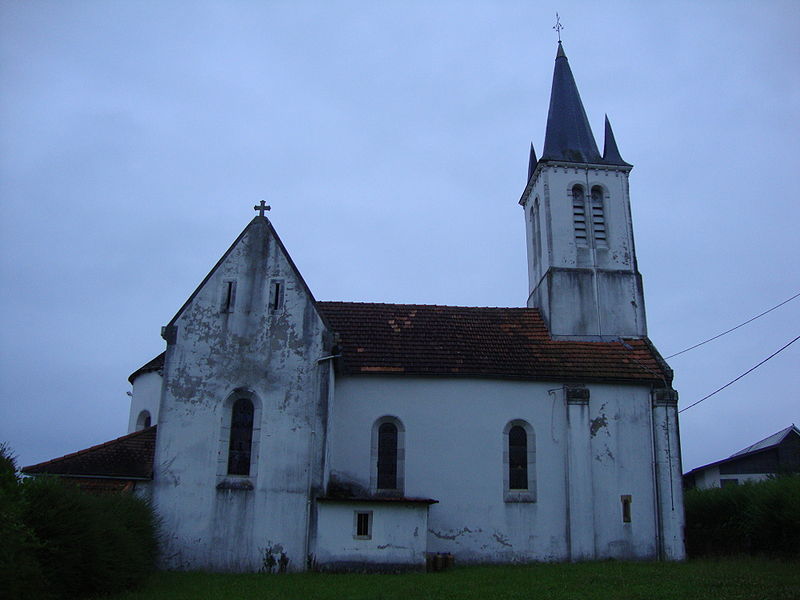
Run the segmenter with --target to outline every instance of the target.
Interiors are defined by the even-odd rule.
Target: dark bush
[[[713,556],[745,554],[791,557],[800,556],[800,474],[783,476],[756,483],[702,490],[689,490],[685,495],[687,551],[690,557]]]
[[[18,482],[12,466],[5,465],[0,473],[0,508],[2,512],[0,527],[0,580],[7,584],[7,598],[74,598],[117,592],[141,583],[154,568],[156,555],[156,523],[150,505],[131,494],[91,495],[83,492],[76,486],[54,477],[37,477]]]

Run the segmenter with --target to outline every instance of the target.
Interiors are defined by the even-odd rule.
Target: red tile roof
[[[70,476],[95,476],[124,479],[139,479],[152,477],[157,425],[59,458],[30,466],[24,467],[21,471],[26,474],[50,474]]]
[[[341,368],[346,374],[378,374],[529,379],[560,381],[617,381],[662,383],[671,380],[672,373],[647,339],[629,339],[607,342],[553,341],[537,308],[496,308],[338,302],[318,302],[319,309],[340,338]]]
[[[350,375],[376,374],[527,379],[573,382],[586,381],[649,382],[659,385],[672,380],[672,372],[647,339],[629,339],[605,342],[552,340],[538,309],[469,307],[343,302],[317,302],[318,308],[332,329],[339,335],[342,358],[338,366],[343,373]],[[164,357],[163,353],[131,375],[131,379],[141,373],[162,368]]]

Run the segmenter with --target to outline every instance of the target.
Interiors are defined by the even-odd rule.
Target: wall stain
[[[501,534],[497,533],[493,533],[493,538],[499,543],[504,546],[509,547],[513,547],[511,543],[509,543],[507,538]]]
[[[458,537],[467,533],[477,533],[481,531],[480,529],[475,531],[470,530],[467,526],[459,530],[450,530],[454,532],[451,534],[447,534],[431,529],[427,530],[436,537],[440,539],[454,540]]]

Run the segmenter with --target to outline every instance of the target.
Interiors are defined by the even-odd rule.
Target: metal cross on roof
[[[262,200],[261,200],[259,205],[254,206],[253,209],[259,212],[259,216],[264,217],[266,211],[270,211],[272,206],[266,205],[266,201]]]
[[[557,31],[558,38],[558,42],[561,43],[561,38],[560,33],[564,28],[564,27],[560,22],[560,18],[558,13],[556,11],[556,25],[552,28]]]

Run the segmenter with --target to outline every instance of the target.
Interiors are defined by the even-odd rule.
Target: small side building
[[[773,475],[800,471],[800,430],[793,424],[788,427],[731,455],[730,457],[695,468],[683,476],[684,487],[705,489],[739,484],[749,481],[761,481]]]

